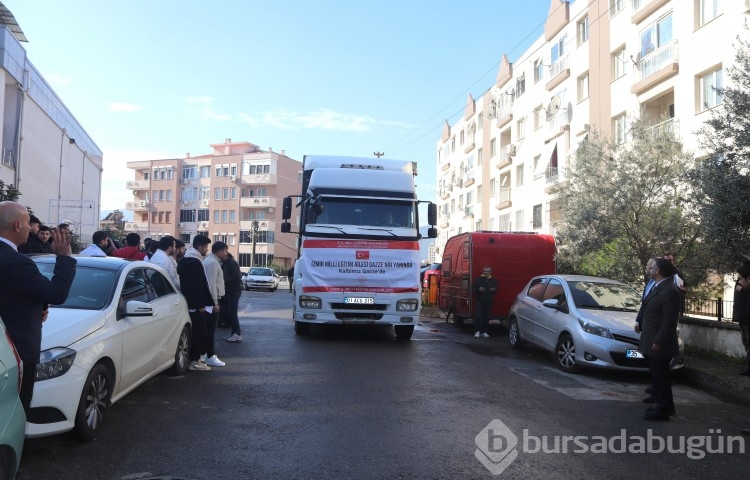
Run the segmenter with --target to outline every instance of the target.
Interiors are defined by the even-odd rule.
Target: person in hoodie
[[[205,344],[205,349],[202,353],[201,360],[208,365],[218,367],[225,366],[225,363],[217,357],[214,350],[215,344],[215,334],[219,319],[221,298],[225,296],[225,287],[223,271],[221,267],[223,261],[227,258],[228,250],[228,246],[225,242],[219,241],[215,241],[211,247],[211,254],[207,255],[203,261],[203,264],[211,293],[214,307],[206,330],[207,334]]]
[[[203,257],[208,251],[208,245],[212,242],[207,236],[199,234],[193,238],[192,246],[186,251],[185,255],[178,265],[177,270],[180,280],[182,293],[187,302],[189,314],[192,324],[192,331],[188,370],[195,371],[210,371],[211,367],[201,361],[201,353],[206,350],[205,346],[208,324],[215,305],[211,292],[203,263]]]
[[[181,279],[176,269],[177,264],[172,254],[175,247],[175,238],[171,236],[165,236],[157,241],[153,239],[150,245],[158,245],[154,252],[150,257],[148,261],[163,268],[168,274],[177,289],[181,290]]]
[[[126,259],[139,260],[143,260],[147,257],[145,253],[140,250],[140,236],[136,233],[130,233],[125,237],[126,246],[115,250],[112,254],[112,256]]]
[[[482,275],[475,281],[474,288],[476,295],[476,313],[474,322],[476,338],[488,338],[489,334],[487,333],[489,320],[489,316],[494,299],[498,287],[497,280],[491,276],[491,267],[485,265]]]

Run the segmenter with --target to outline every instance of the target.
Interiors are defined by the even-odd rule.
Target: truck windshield
[[[312,206],[308,205],[307,224],[343,225],[415,228],[416,223],[415,212],[415,203],[407,201],[376,201],[352,198],[334,197],[321,197]]]

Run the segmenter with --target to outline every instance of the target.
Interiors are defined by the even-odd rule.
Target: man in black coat
[[[488,332],[489,316],[494,297],[498,287],[496,279],[491,274],[491,268],[488,266],[484,266],[482,275],[474,282],[474,290],[476,294],[475,313],[474,328],[475,326],[475,338],[489,338]]]
[[[231,328],[231,333],[225,340],[231,342],[239,342],[243,341],[238,316],[238,306],[243,288],[241,281],[242,274],[239,265],[229,252],[226,258],[222,263],[222,269],[224,278],[225,292],[223,299],[225,303],[221,310],[221,317],[226,325]]]
[[[34,262],[25,255],[18,252],[16,248],[28,239],[29,229],[29,214],[25,206],[15,202],[5,201],[0,203],[0,315],[23,363],[23,374],[21,390],[19,396],[28,418],[29,410],[32,398],[36,367],[40,359],[42,324],[46,319],[48,313],[47,309],[49,304],[63,304],[67,298],[75,274],[76,260],[71,257],[70,236],[61,234],[56,228],[52,229],[53,251],[57,256],[53,276],[51,280],[42,275]]]
[[[656,396],[655,406],[646,410],[643,418],[647,420],[669,420],[669,416],[674,413],[674,405],[671,386],[670,365],[671,359],[679,353],[677,330],[681,304],[680,292],[674,282],[675,268],[673,264],[663,258],[659,258],[654,261],[654,265],[650,271],[655,283],[642,305],[643,319],[639,349],[648,360],[652,378],[652,384],[657,390],[651,394]]]
[[[187,301],[189,313],[192,325],[192,334],[189,355],[190,363],[187,368],[192,371],[210,371],[211,367],[200,361],[200,356],[205,349],[205,345],[208,333],[208,323],[214,308],[214,302],[203,265],[203,258],[207,253],[211,241],[206,235],[196,235],[193,239],[193,246],[187,250],[184,257],[177,266],[177,272],[179,276],[181,291]]]

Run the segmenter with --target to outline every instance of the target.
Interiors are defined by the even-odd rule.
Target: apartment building
[[[302,163],[286,156],[284,152],[266,151],[249,142],[236,142],[226,139],[224,143],[210,145],[212,154],[174,159],[162,159],[128,162],[127,167],[135,171],[135,179],[126,183],[126,188],[133,191],[134,198],[125,208],[134,212],[134,221],[125,223],[125,231],[139,233],[141,237],[157,239],[169,234],[189,245],[196,234],[206,235],[214,241],[224,241],[244,272],[252,266],[269,266],[273,261],[289,268],[297,257],[297,235],[290,233],[280,233],[280,220],[282,198],[288,195],[300,195]]]
[[[551,0],[543,34],[512,64],[504,55],[494,84],[477,99],[468,96],[463,116],[451,125],[446,120],[437,148],[439,231],[437,249],[440,256],[448,238],[461,232],[481,230],[556,232],[556,206],[549,187],[557,181],[565,182],[565,169],[570,163],[572,153],[592,128],[624,142],[628,140],[628,119],[643,110],[653,129],[667,129],[680,137],[687,150],[701,156],[695,133],[722,101],[713,88],[729,82],[725,70],[734,64],[736,36],[745,34],[744,23],[750,14],[750,0]]]
[[[91,241],[92,233],[98,229],[100,214],[101,177],[103,165],[103,153],[29,59],[22,44],[27,39],[11,12],[0,2],[0,85],[3,93],[0,97],[0,128],[2,143],[0,158],[0,182],[15,186],[21,194],[19,202],[29,207],[43,223],[54,226],[66,221],[85,244]]]

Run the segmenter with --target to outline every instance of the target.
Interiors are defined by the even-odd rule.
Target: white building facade
[[[84,244],[90,242],[93,232],[98,230],[100,214],[101,177],[103,165],[103,153],[29,60],[21,43],[25,37],[11,15],[4,18],[6,25],[0,25],[0,85],[3,93],[0,97],[0,130],[2,134],[2,153],[0,165],[0,179],[7,185],[14,185],[21,193],[19,202],[29,207],[42,222],[54,226],[63,222],[70,224],[72,230],[78,234]]]
[[[555,181],[565,181],[565,171],[579,142],[593,129],[627,142],[627,121],[643,110],[653,128],[668,129],[680,137],[687,151],[699,152],[696,133],[721,101],[713,87],[727,86],[726,70],[734,64],[736,36],[745,34],[744,23],[750,14],[750,0],[579,0],[571,2],[551,0],[543,36],[537,39],[513,64],[504,56],[494,85],[477,99],[469,95],[463,116],[452,125],[446,122],[437,145],[437,168],[439,220],[438,258],[449,237],[463,232],[480,230],[523,231],[556,234],[556,203],[549,191]]]

